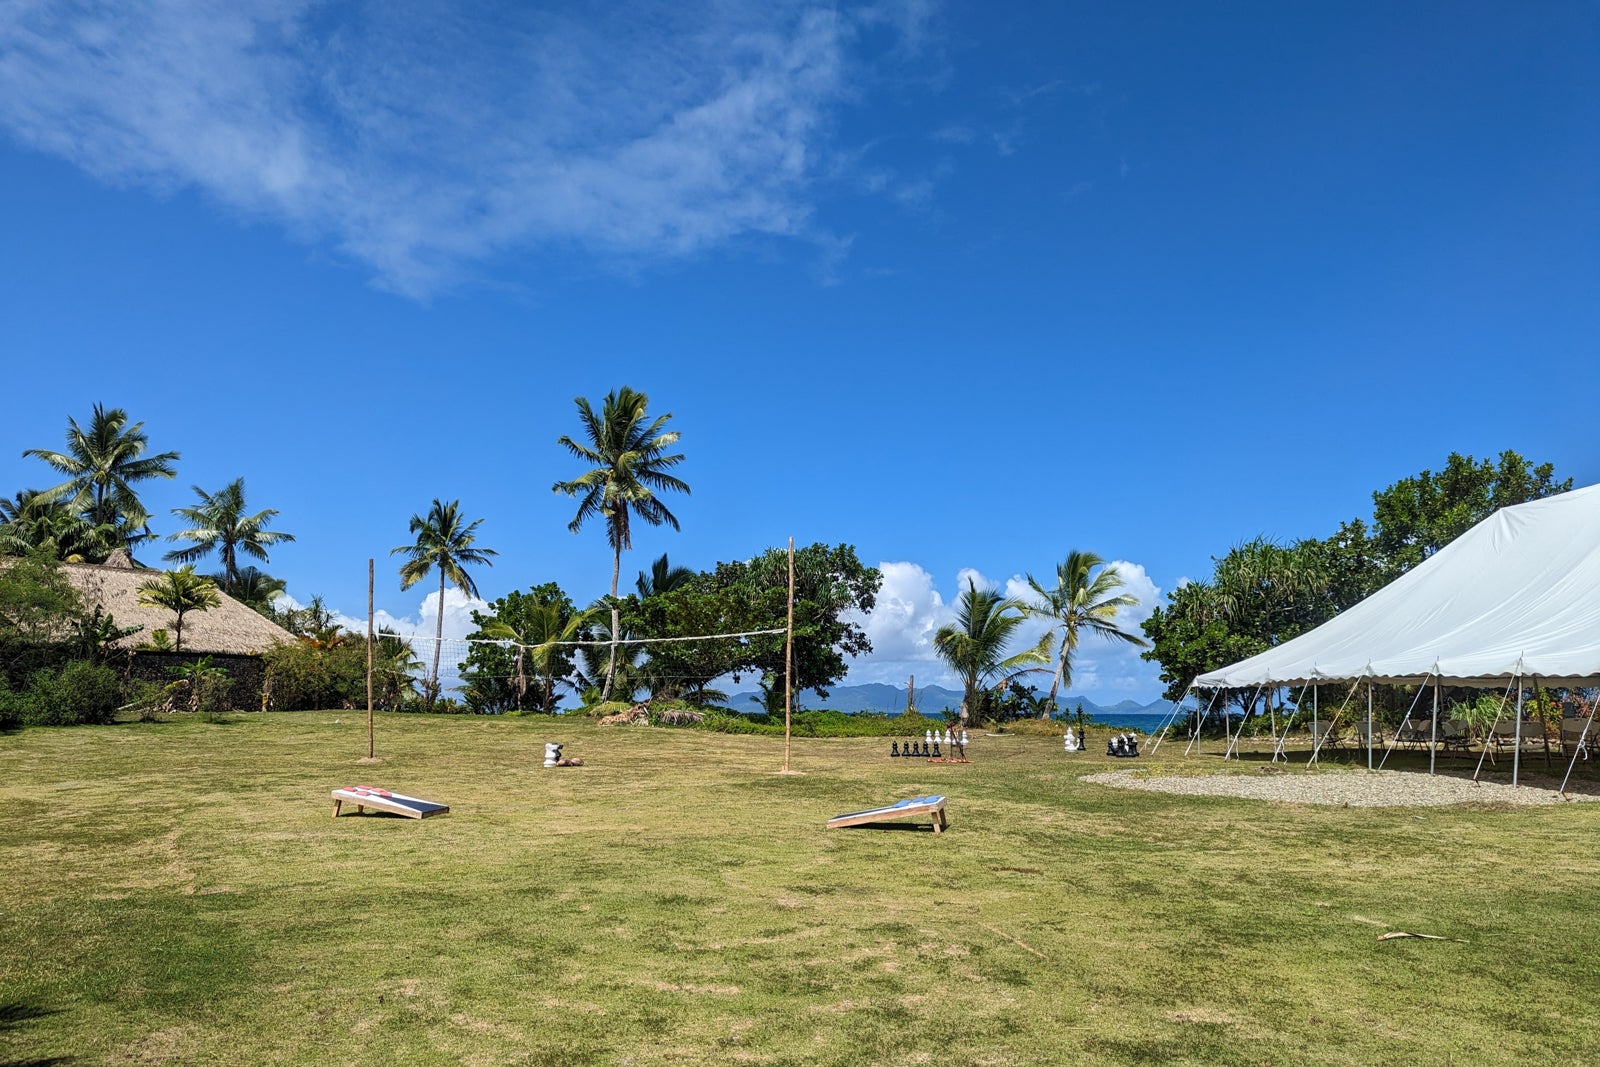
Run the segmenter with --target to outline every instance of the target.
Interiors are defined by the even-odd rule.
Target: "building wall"
[[[251,711],[260,710],[265,677],[264,661],[260,656],[136,651],[125,669],[129,677],[164,685],[176,680],[168,668],[193,662],[208,657],[212,665],[226,670],[230,678],[229,697],[232,710]]]

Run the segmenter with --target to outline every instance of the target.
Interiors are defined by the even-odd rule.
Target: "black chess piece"
[[[941,758],[940,742],[935,741],[933,745],[932,752],[933,758]]]
[[[900,755],[898,742],[896,741],[891,744],[891,757],[897,757]]]

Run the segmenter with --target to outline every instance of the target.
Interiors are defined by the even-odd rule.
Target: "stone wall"
[[[210,654],[138,651],[132,654],[131,662],[123,668],[130,678],[166,685],[175,680],[168,668],[208,658],[213,666],[222,668],[228,672],[230,709],[213,709],[221,710],[260,711],[265,675],[264,660],[258,656]]]

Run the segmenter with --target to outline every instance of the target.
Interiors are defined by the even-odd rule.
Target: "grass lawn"
[[[0,739],[0,1064],[843,1064],[1593,1064],[1600,1061],[1600,802],[1528,808],[1341,809],[1114,790],[1079,780],[1113,762],[1040,737],[975,738],[969,767],[887,759],[889,739],[797,740],[794,776],[780,776],[781,740],[553,720],[385,715],[379,723],[380,766],[364,766],[364,715],[307,713],[21,732]],[[933,791],[949,795],[950,830],[823,830],[830,815]],[[420,822],[385,816],[330,817],[329,789],[361,781],[450,803],[452,814]],[[1214,755],[1185,760],[1171,744],[1145,766],[1165,771],[1223,770]],[[562,739],[586,767],[544,771],[543,741]],[[1377,942],[1390,929],[1465,940]]]

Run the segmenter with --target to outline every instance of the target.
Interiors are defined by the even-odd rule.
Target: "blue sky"
[[[684,530],[639,530],[626,576],[661,552],[697,568],[784,542],[848,542],[887,571],[873,657],[855,665],[850,681],[944,680],[927,646],[969,571],[998,584],[1051,570],[1075,546],[1121,561],[1148,604],[1242,538],[1320,536],[1370,509],[1370,492],[1461,451],[1483,456],[1511,447],[1585,484],[1600,480],[1591,398],[1600,384],[1600,9],[1591,3],[980,5],[906,1],[864,5],[756,4],[480,5],[201,1],[9,5],[0,16],[0,326],[10,401],[0,435],[0,487],[51,484],[24,447],[59,447],[66,420],[103,401],[145,421],[154,448],[180,450],[179,479],[145,493],[158,517],[237,476],[298,540],[272,558],[294,596],[362,614],[367,556],[379,556],[381,609],[431,626],[433,605],[400,590],[387,554],[433,497],[460,498],[500,558],[478,581],[487,596],[555,579],[581,601],[605,591],[610,563],[601,531],[566,532],[572,504],[549,485],[576,472],[554,441],[574,429],[573,399],[631,384],[680,430],[693,497],[672,502]],[[1156,670],[1125,651],[1089,646],[1078,672],[1093,699],[1154,698]]]

